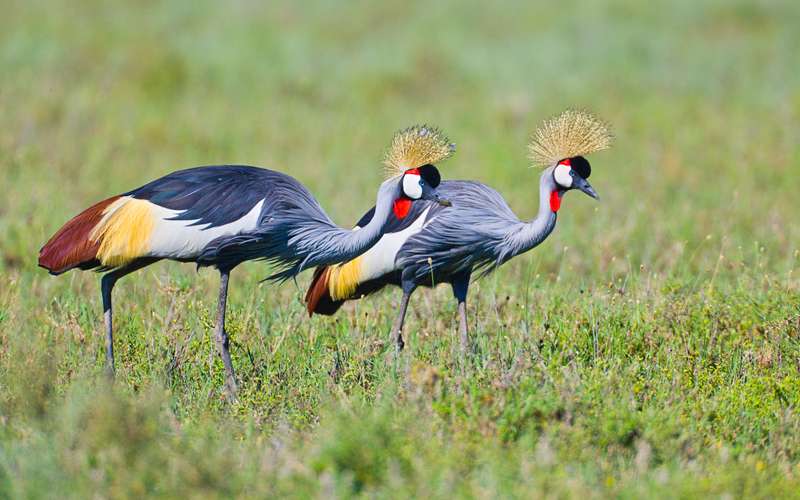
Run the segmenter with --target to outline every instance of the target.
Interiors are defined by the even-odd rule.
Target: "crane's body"
[[[434,129],[413,127],[398,134],[403,151],[394,153],[390,177],[379,187],[373,220],[358,233],[336,226],[304,185],[288,175],[267,169],[240,165],[198,167],[174,172],[141,187],[97,203],[66,223],[41,249],[38,264],[56,276],[72,269],[107,271],[101,281],[106,333],[106,355],[109,371],[113,374],[114,364],[111,292],[118,279],[159,260],[166,259],[217,267],[221,276],[215,340],[226,370],[226,385],[230,396],[237,390],[229,350],[229,340],[224,327],[229,273],[240,263],[250,260],[265,260],[275,265],[277,272],[268,279],[282,281],[295,276],[306,268],[337,263],[355,258],[378,241],[397,203],[411,207],[416,200],[432,200],[445,205],[435,191],[441,177],[432,164],[413,164],[402,152],[416,153],[414,161],[441,160],[452,154],[452,146]]]
[[[274,213],[286,209],[295,197],[314,199],[305,187],[286,174],[257,167],[234,165],[198,167],[174,172],[141,187],[97,203],[64,225],[43,248],[40,257],[40,265],[56,276],[71,269],[117,269],[132,265],[143,259],[168,259],[185,262],[196,260],[207,245],[216,240],[223,242],[233,236],[253,232]],[[332,224],[317,203],[310,204],[326,223]],[[236,263],[231,262],[227,264],[231,269]]]
[[[458,303],[462,349],[467,349],[466,299],[471,277],[475,274],[483,275],[495,269],[510,259],[535,247],[544,241],[554,229],[563,196],[571,189],[578,189],[593,197],[598,197],[587,181],[591,171],[588,161],[576,153],[589,152],[607,147],[609,137],[599,122],[580,114],[567,116],[569,123],[563,124],[540,139],[549,147],[552,136],[569,143],[565,149],[559,142],[548,152],[547,165],[539,180],[539,203],[537,216],[529,221],[520,220],[497,191],[482,183],[470,181],[444,181],[439,187],[440,193],[453,203],[453,208],[444,210],[427,203],[418,203],[406,216],[390,218],[384,236],[369,250],[353,261],[317,269],[306,296],[306,303],[309,314],[334,314],[345,301],[363,297],[390,285],[400,286],[403,291],[401,306],[391,334],[399,352],[403,348],[402,329],[410,295],[418,287],[449,283]],[[570,137],[576,133],[591,135],[591,141],[580,142],[581,137]],[[372,210],[359,221],[357,228],[369,222]]]

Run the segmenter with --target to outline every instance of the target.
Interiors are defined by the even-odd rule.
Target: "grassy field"
[[[546,5],[532,2],[319,2],[280,6],[267,2],[81,2],[5,0],[0,17],[0,455],[0,498],[186,496],[425,497],[800,497],[800,192],[800,72],[797,68],[799,7],[795,1],[561,2]],[[210,339],[218,280],[216,272],[163,262],[122,281],[116,289],[118,383],[105,384],[99,276],[77,272],[53,279],[35,265],[39,247],[65,220],[92,203],[186,166],[239,162],[286,170],[310,188],[337,222],[350,226],[373,202],[381,174],[380,158],[394,130],[422,121],[441,126],[459,146],[456,156],[441,167],[444,177],[478,179],[499,189],[522,218],[535,215],[537,172],[527,168],[526,141],[541,120],[568,107],[589,108],[614,125],[614,149],[594,156],[592,183],[601,195],[601,204],[579,194],[566,197],[556,231],[543,245],[473,285],[469,305],[477,355],[459,362],[455,305],[447,287],[415,293],[407,325],[407,348],[395,365],[387,335],[400,297],[395,289],[350,306],[335,318],[307,317],[300,301],[310,275],[280,287],[259,283],[270,271],[263,263],[244,264],[233,273],[228,323],[242,390],[237,404],[225,403],[222,369]]]

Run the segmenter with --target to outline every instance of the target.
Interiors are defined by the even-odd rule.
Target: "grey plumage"
[[[450,281],[451,276],[479,271],[482,277],[513,257],[533,248],[542,242],[555,227],[556,214],[549,209],[548,198],[550,191],[555,189],[550,168],[542,174],[540,185],[540,206],[537,218],[526,222],[519,219],[497,191],[482,183],[471,181],[443,181],[439,188],[440,193],[452,201],[454,207],[450,210],[438,210],[429,214],[431,221],[422,231],[410,237],[402,247],[396,258],[397,267],[402,270],[403,279],[426,284],[430,281],[437,283]]]

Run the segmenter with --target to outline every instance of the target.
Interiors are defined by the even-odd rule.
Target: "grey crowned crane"
[[[530,155],[535,164],[544,167],[538,186],[540,198],[537,217],[529,221],[520,220],[497,191],[482,183],[471,181],[443,181],[439,187],[440,194],[454,203],[451,209],[443,210],[431,203],[415,203],[408,212],[391,218],[380,241],[364,254],[346,263],[317,268],[305,299],[309,314],[333,315],[346,300],[358,299],[391,284],[402,288],[403,294],[400,309],[392,329],[392,336],[398,351],[403,349],[402,329],[410,296],[417,287],[449,282],[458,304],[461,351],[466,350],[468,343],[466,300],[470,280],[474,273],[484,276],[512,258],[538,246],[554,230],[564,194],[575,188],[594,198],[598,196],[587,180],[592,170],[584,155],[608,148],[612,139],[606,125],[588,113],[570,110],[544,123],[535,133],[529,146]],[[377,211],[373,208],[358,222],[357,227],[363,227],[374,218]]]
[[[120,278],[162,259],[195,263],[199,266],[216,266],[221,277],[214,339],[226,371],[226,387],[230,396],[236,393],[236,381],[229,351],[229,340],[224,326],[229,274],[240,263],[250,260],[266,260],[278,268],[268,279],[284,281],[311,267],[338,263],[355,258],[379,240],[398,205],[411,207],[416,200],[425,200],[444,205],[449,204],[436,193],[441,178],[434,164],[449,157],[454,149],[444,135],[434,129],[416,125],[396,134],[386,156],[386,163],[393,167],[378,191],[374,218],[358,232],[339,227],[331,220],[311,193],[297,180],[283,173],[256,167],[239,165],[198,167],[174,172],[141,187],[96,203],[66,223],[40,250],[39,265],[55,276],[73,269],[102,271],[101,289],[104,312],[107,368],[112,376],[114,368],[111,290]]]

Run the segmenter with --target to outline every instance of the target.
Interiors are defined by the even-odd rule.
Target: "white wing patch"
[[[395,258],[401,247],[410,237],[422,230],[426,223],[426,217],[429,209],[426,209],[410,226],[400,232],[384,234],[378,242],[361,256],[361,271],[359,279],[362,282],[377,278],[395,270]]]
[[[234,235],[256,229],[264,200],[261,200],[246,214],[242,218],[225,225],[214,227],[207,225],[191,225],[197,220],[167,220],[180,215],[183,211],[169,209],[153,204],[153,214],[156,220],[155,226],[150,238],[150,249],[149,256],[165,258],[190,259],[198,256],[202,249],[213,240],[221,236]]]

